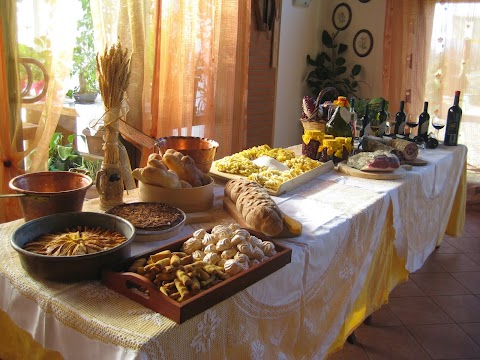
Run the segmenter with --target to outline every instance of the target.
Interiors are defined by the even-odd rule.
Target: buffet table
[[[275,199],[282,210],[304,224],[301,237],[277,240],[293,250],[291,263],[251,286],[180,325],[124,297],[96,281],[68,284],[34,280],[22,268],[16,253],[9,245],[11,235],[23,220],[0,224],[0,359],[31,358],[34,353],[50,358],[83,359],[89,358],[142,359],[272,359],[322,358],[341,347],[348,336],[365,318],[388,301],[388,295],[396,285],[408,279],[408,273],[417,270],[446,234],[453,236],[461,235],[465,219],[466,151],[465,146],[441,147],[434,150],[421,150],[420,158],[428,161],[428,166],[414,167],[400,180],[372,180],[347,176],[333,170]],[[168,241],[173,241],[187,236],[200,227],[209,228],[219,223],[228,224],[233,221],[222,209],[223,186],[216,184],[212,223],[186,225],[181,233]],[[164,242],[134,243],[132,250],[134,254],[160,247]],[[95,209],[95,203],[87,203],[83,210]],[[135,191],[127,196],[135,198]]]

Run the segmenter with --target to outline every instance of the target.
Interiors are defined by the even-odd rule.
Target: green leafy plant
[[[315,67],[308,75],[306,81],[311,90],[313,95],[316,97],[322,89],[329,87],[333,87],[337,89],[339,95],[348,97],[355,96],[359,85],[362,81],[356,80],[361,71],[361,66],[358,64],[353,65],[349,73],[347,73],[347,66],[345,57],[343,55],[348,50],[348,46],[343,43],[337,43],[336,38],[339,33],[339,30],[331,36],[325,29],[322,34],[322,44],[327,50],[319,53],[315,59],[307,55],[307,60],[308,64]],[[325,98],[324,100],[335,100],[333,99]]]
[[[53,135],[49,146],[48,171],[70,171],[70,169],[83,173],[91,177],[94,182],[98,172],[102,164],[102,160],[98,159],[86,159],[74,146],[74,141],[76,137],[83,139],[84,142],[86,139],[85,135],[70,134],[67,139],[68,143],[63,146],[63,134],[55,132]]]
[[[63,142],[64,134],[56,132],[53,135],[49,145],[48,171],[70,171],[70,169],[74,169],[83,173],[91,177],[94,181],[97,173],[101,166],[101,160],[93,159],[86,159],[79,151],[74,148],[74,141],[77,137],[86,141],[86,136],[74,134],[69,135],[67,139],[68,143],[64,145]]]
[[[367,103],[369,106],[369,115],[370,119],[373,119],[380,110],[382,105],[383,97],[374,97],[376,98],[368,99],[356,99],[355,102],[355,111],[357,115],[358,119],[360,119],[364,116]],[[388,107],[389,103],[387,99],[385,105],[385,110],[389,111],[388,110]]]
[[[95,56],[94,37],[93,22],[89,0],[81,0],[83,13],[83,17],[78,21],[77,26],[78,33],[77,34],[73,55],[73,62],[72,75],[78,75],[79,82],[79,86],[75,87],[71,93],[88,94],[100,92],[96,73],[97,71]]]
[[[74,148],[73,142],[76,137],[81,137],[85,140],[85,135],[80,135],[72,134],[68,136],[68,143],[65,145],[63,145],[63,134],[57,132],[53,134],[53,135],[49,145],[49,152],[48,167],[49,171],[68,171],[73,168],[78,168],[83,166],[83,158],[79,152]]]

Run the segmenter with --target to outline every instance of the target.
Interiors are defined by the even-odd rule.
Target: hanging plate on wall
[[[373,37],[371,33],[371,32],[365,29],[362,29],[357,32],[353,40],[353,48],[358,57],[365,57],[369,55],[373,48],[373,42],[374,44]]]
[[[339,3],[335,8],[332,15],[332,21],[335,28],[340,31],[346,29],[350,25],[352,18],[352,11],[349,5],[345,3]]]

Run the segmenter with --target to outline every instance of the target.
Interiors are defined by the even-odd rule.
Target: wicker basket
[[[310,118],[304,119],[305,118],[300,119],[303,126],[304,130],[319,130],[325,133],[326,129],[326,124],[330,118],[331,114],[327,114],[327,119],[323,118],[322,115],[319,115],[319,109],[322,104],[322,98],[328,93],[333,93],[335,98],[339,96],[337,89],[333,87],[328,87],[321,90],[317,98],[315,103],[316,107]],[[323,115],[323,108],[322,113]]]
[[[300,119],[301,122],[303,126],[304,130],[319,130],[325,133],[326,129],[326,122],[322,120],[320,121],[315,121],[309,120],[311,121],[304,119]]]

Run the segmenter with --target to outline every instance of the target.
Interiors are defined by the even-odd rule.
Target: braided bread
[[[235,203],[237,211],[245,221],[248,226],[268,236],[274,236],[279,234],[283,229],[283,214],[265,189],[260,185],[253,181],[242,179],[229,180],[225,186],[225,195]]]

